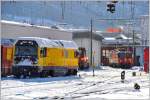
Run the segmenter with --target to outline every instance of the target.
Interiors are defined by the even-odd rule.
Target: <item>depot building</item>
[[[25,23],[16,22],[3,20],[1,22],[1,38],[4,39],[15,39],[19,37],[37,37],[46,38],[60,40],[60,39],[63,40],[72,40],[72,33],[70,32],[65,31],[57,29],[54,29],[50,27],[44,26],[33,25]]]
[[[91,52],[91,39],[90,35],[91,37],[91,32],[88,30],[84,30],[80,31],[74,31],[72,35],[73,35],[73,39],[77,44],[79,47],[82,47],[86,49],[86,54],[88,57],[90,63],[91,59],[90,61],[91,54],[90,56]],[[98,34],[95,32],[93,32],[92,35],[93,39],[92,37],[92,45],[93,59],[92,58],[94,66],[98,68],[100,67],[101,63],[101,46],[103,37],[99,34]]]

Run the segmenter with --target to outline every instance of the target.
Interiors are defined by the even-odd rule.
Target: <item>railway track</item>
[[[95,83],[89,84],[91,85],[86,85],[85,87],[77,89],[73,91],[65,93],[65,96],[69,96],[67,95],[70,94],[68,95],[73,94],[82,90],[95,86],[99,84],[103,84],[104,85],[111,81],[112,79],[120,77],[120,76],[117,75],[117,76],[112,77],[102,81],[99,81]],[[102,83],[107,82],[104,84]]]
[[[110,85],[113,85],[117,83],[121,83],[121,80],[119,80],[119,81],[109,84],[109,82],[110,82],[116,78],[120,77],[120,75],[117,75],[117,76],[113,76],[114,77],[108,78],[109,79],[103,80],[103,81],[98,81],[99,82],[94,83],[87,86],[79,89],[76,89],[77,90],[71,91],[71,92],[67,92],[67,93],[65,93],[65,96],[68,96],[69,95],[77,94],[77,92],[82,91],[82,90],[85,90],[92,87],[97,87],[98,88],[98,87],[101,87],[106,85],[109,85],[110,86]],[[137,80],[137,78],[136,79],[129,79],[129,80],[125,80],[125,82],[131,83],[132,82]],[[93,92],[91,92],[91,93],[95,93],[95,92],[101,92],[101,91],[104,91],[103,89],[101,89],[97,91],[93,91]],[[124,89],[130,89],[134,87],[128,87],[129,88],[125,87],[122,89],[123,91]],[[146,87],[146,86],[142,86],[142,87]],[[129,73],[129,72],[126,72],[126,73]],[[114,91],[117,91],[117,90],[114,90]],[[87,93],[87,94],[90,94],[90,93]],[[78,97],[75,97],[75,98],[78,98]],[[104,84],[102,84],[103,82]],[[147,86],[149,86],[147,85]],[[118,89],[120,89],[118,88]],[[102,94],[104,94],[102,93]],[[104,82],[105,82],[105,83]],[[102,85],[101,85],[102,84]],[[107,89],[107,88],[106,88]],[[108,92],[107,92],[108,93]],[[80,94],[80,93],[79,93]],[[85,95],[86,96],[86,95]],[[80,97],[80,96],[79,96]],[[74,97],[73,97],[74,98]]]
[[[18,88],[22,88],[34,86],[36,86],[47,85],[52,84],[50,82],[48,83],[43,83],[32,85],[23,84],[25,85],[23,86],[24,85],[20,86],[8,87],[0,88],[3,89],[11,89],[15,88],[13,89]]]
[[[51,84],[51,82],[45,82],[47,83],[43,82],[45,83],[33,84],[26,84],[19,86],[15,86],[5,87],[1,87],[1,89],[8,89],[19,88],[23,88],[21,87],[25,88],[24,87],[37,86],[44,85]],[[86,77],[89,77],[89,75],[83,75],[84,79]],[[106,81],[110,79],[109,77],[108,79],[102,81]],[[27,79],[20,79],[22,80],[26,80]],[[103,76],[100,78],[105,78]],[[27,82],[29,81],[25,81]],[[91,75],[90,74],[90,76],[91,76]],[[115,75],[115,77],[116,77],[116,76]],[[43,77],[43,79],[44,79],[44,78]],[[31,78],[31,80],[32,80],[32,79]],[[56,81],[57,81],[57,80],[56,79]]]
[[[107,78],[100,75],[99,76],[95,76],[97,77],[101,79],[102,79],[102,80],[95,82],[88,82],[90,83],[82,81],[81,81],[74,84],[67,84],[63,86],[56,86],[55,88],[55,86],[50,89],[59,89],[63,88],[66,89],[67,92],[62,93],[65,95],[61,96],[57,96],[57,99],[68,97],[76,98],[83,97],[81,96],[74,96],[74,95],[78,94],[82,94],[84,95],[82,96],[86,96],[92,93],[100,93],[105,94],[103,93],[108,93],[108,91],[105,91],[102,89],[95,91],[86,92],[82,93],[77,93],[80,92],[83,90],[89,89],[92,88],[97,88],[102,87],[107,85],[111,86],[109,85],[115,85],[113,84],[120,83],[121,81],[121,79],[115,82],[113,82],[114,79],[120,77],[120,75],[115,75],[111,77],[107,77]],[[11,89],[20,88],[24,88],[38,86],[46,86],[53,83],[49,82],[47,83],[31,84],[28,85],[27,83],[25,86],[22,86],[8,87],[0,88],[4,90],[5,89]],[[1,95],[4,97],[12,95],[15,95],[13,94],[10,94],[6,95]],[[135,80],[132,79],[127,81],[129,82],[129,83]],[[114,92],[115,91],[119,91],[119,87],[118,90],[117,89],[115,90],[114,88]],[[89,77],[88,75],[86,76],[86,75],[82,77],[86,78],[84,77]],[[108,90],[108,88],[104,89],[107,90]],[[110,90],[109,93],[111,92]],[[127,71],[126,73],[128,73]]]
[[[69,93],[71,93],[75,92],[75,91],[83,89],[98,83],[102,83],[106,81],[111,79],[112,78],[108,78],[108,79],[101,81],[98,82],[93,84],[94,83],[90,84],[92,83],[86,83],[80,82],[73,84],[69,84],[71,85],[67,84],[63,86],[61,86],[57,87],[59,86],[53,87],[50,89],[54,89],[57,88],[55,89],[62,88],[69,88],[73,86],[75,86],[75,90],[78,86],[79,88],[76,90]],[[11,89],[22,88],[20,89],[24,88],[22,89],[27,88],[41,86],[46,86],[52,83],[50,82],[47,83],[43,83],[35,84],[27,84],[20,86],[4,87],[0,89],[4,89],[3,90]],[[2,95],[3,97],[12,95],[14,94],[9,94],[7,95]]]
[[[43,85],[52,84],[52,81],[56,81],[54,80],[50,80],[49,82],[40,83],[36,84],[28,84],[24,83],[23,85],[19,86],[15,86],[5,87],[1,87],[1,89],[8,89],[19,88],[23,88],[21,87],[25,88],[24,87],[37,86]],[[45,79],[43,77],[42,79],[45,81]],[[27,80],[25,79],[22,79],[19,81],[23,80]],[[66,77],[66,81],[67,79],[69,77]],[[41,82],[43,80],[38,80]],[[24,81],[27,82],[29,81]],[[76,77],[75,76],[75,78],[76,78]],[[34,79],[34,78],[33,77],[33,79]],[[30,82],[30,79],[29,80]],[[32,79],[31,78],[31,80],[32,80]],[[56,80],[57,81],[57,78]],[[65,79],[64,78],[64,80],[65,80]]]

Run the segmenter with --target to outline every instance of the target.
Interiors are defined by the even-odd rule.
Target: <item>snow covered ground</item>
[[[21,79],[16,79],[12,77],[4,78],[2,78],[1,83],[1,99],[4,100],[8,99],[11,100],[15,100],[36,99],[55,100],[53,99],[61,100],[59,99],[70,100],[74,99],[77,100],[89,100],[110,99],[149,99],[149,75],[142,71],[140,71],[136,68],[128,70],[125,70],[126,74],[125,81],[126,82],[122,83],[121,82],[120,74],[123,69],[115,69],[108,67],[104,66],[103,69],[99,70],[95,70],[95,75],[93,78],[92,74],[93,76],[92,70],[88,71],[80,71],[77,76],[57,77],[41,78]],[[138,83],[141,87],[140,90],[135,90],[134,87],[134,83]],[[134,71],[136,72],[136,76],[132,77],[132,73]]]

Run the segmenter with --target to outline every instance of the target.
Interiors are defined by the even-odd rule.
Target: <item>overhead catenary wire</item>
[[[61,16],[62,20],[64,20],[65,14],[64,15],[65,7],[65,1],[61,1]]]

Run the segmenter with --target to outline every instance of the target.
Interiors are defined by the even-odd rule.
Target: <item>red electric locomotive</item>
[[[131,68],[133,65],[133,61],[132,52],[128,51],[120,51],[118,54],[118,66],[121,68],[126,68],[124,69],[128,68]]]
[[[78,54],[79,53],[78,57],[79,55],[79,69],[83,70],[84,69],[88,69],[89,68],[89,64],[88,57],[86,55],[86,49],[82,47],[79,47],[78,51],[79,50]]]

